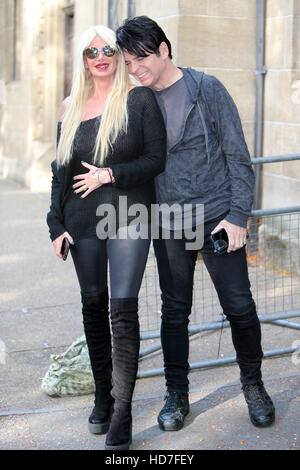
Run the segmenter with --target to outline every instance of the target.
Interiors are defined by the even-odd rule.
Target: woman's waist
[[[102,204],[110,204],[116,208],[117,210],[125,205],[130,206],[134,204],[143,204],[147,207],[155,202],[155,191],[154,186],[147,188],[137,187],[126,189],[117,188],[110,185],[107,185],[95,190],[85,197],[81,197],[83,193],[76,193],[72,190],[67,197],[64,204],[63,210],[64,214],[70,210],[81,210],[93,211],[97,210],[98,206]]]

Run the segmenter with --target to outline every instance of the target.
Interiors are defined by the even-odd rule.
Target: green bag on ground
[[[95,388],[86,341],[85,334],[74,341],[64,353],[56,355],[50,355],[53,362],[50,366],[42,381],[41,387],[44,392],[51,396],[57,396],[61,397],[66,396],[75,396],[89,394],[94,392]]]

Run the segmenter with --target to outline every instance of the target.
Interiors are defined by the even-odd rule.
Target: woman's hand
[[[70,244],[74,245],[73,239],[68,232],[64,232],[63,234],[58,237],[53,241],[53,245],[55,253],[57,257],[61,258],[63,257],[61,253],[62,243],[64,238],[66,237],[69,241]]]
[[[93,165],[91,165],[85,162],[81,162],[84,167],[89,169],[90,171],[86,173],[74,176],[73,180],[78,180],[78,182],[73,185],[74,193],[78,194],[82,193],[81,198],[85,198],[87,196],[93,191],[98,188],[103,184],[110,183],[111,179],[109,171],[105,168],[99,168]]]

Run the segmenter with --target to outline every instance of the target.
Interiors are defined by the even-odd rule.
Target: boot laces
[[[262,384],[255,384],[253,385],[246,385],[244,388],[245,391],[249,400],[257,404],[265,404],[267,399],[267,397],[264,388]]]
[[[165,407],[164,405],[165,411],[175,412],[178,408],[183,406],[183,403],[182,398],[180,394],[176,392],[168,392],[165,396],[164,398],[166,402]]]

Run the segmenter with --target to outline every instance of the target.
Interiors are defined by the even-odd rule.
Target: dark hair
[[[169,51],[169,58],[172,59],[172,54],[170,41],[169,41],[161,27],[153,20],[145,16],[137,16],[139,17],[129,18],[124,21],[123,25],[118,28],[116,32],[117,40],[117,44],[121,50],[125,50],[130,54],[140,57],[145,57],[153,53],[159,56],[159,46],[163,41],[167,44]]]

